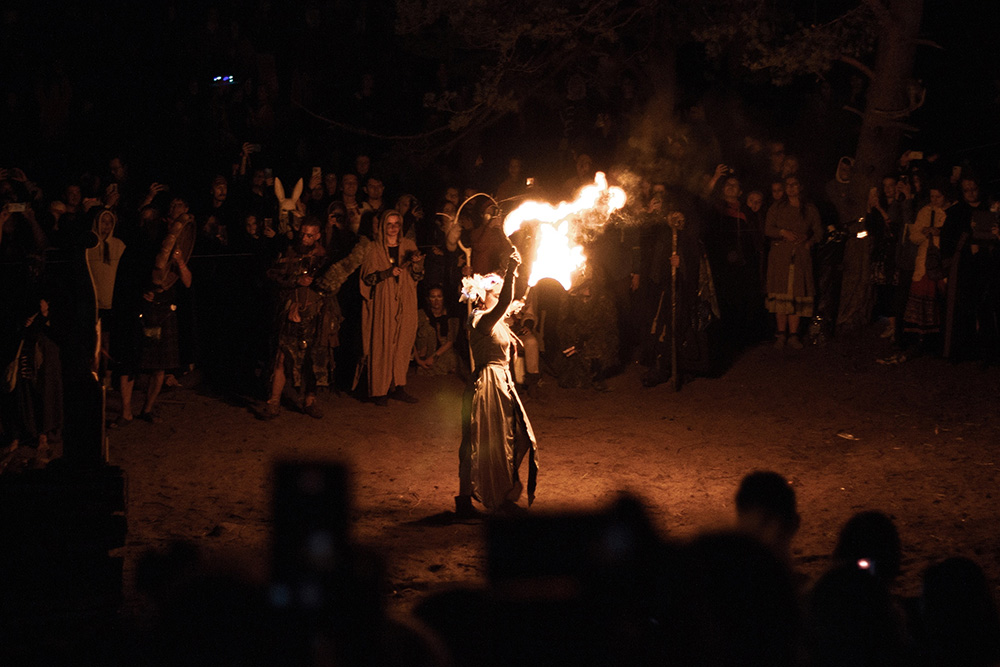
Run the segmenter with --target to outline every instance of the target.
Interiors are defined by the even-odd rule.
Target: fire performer
[[[511,351],[518,341],[507,324],[505,317],[513,299],[514,280],[522,258],[512,245],[504,278],[494,274],[463,279],[462,300],[471,303],[474,308],[470,317],[470,345],[474,364],[471,408],[467,423],[463,425],[463,440],[460,452],[460,495],[455,498],[457,515],[464,518],[475,514],[471,501],[473,494],[489,512],[509,514],[524,511],[516,504],[524,489],[519,470],[524,458],[528,455],[527,499],[530,506],[534,499],[537,475],[537,444],[510,372]]]

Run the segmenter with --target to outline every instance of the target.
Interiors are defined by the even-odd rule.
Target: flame
[[[572,285],[572,276],[586,264],[586,258],[582,247],[573,240],[574,233],[587,226],[602,225],[613,212],[622,208],[626,201],[625,191],[616,186],[609,187],[604,172],[596,172],[594,184],[583,187],[572,202],[560,202],[556,207],[546,202],[526,201],[504,219],[504,233],[508,236],[519,230],[525,221],[535,221],[539,222],[531,274],[529,278],[529,286],[533,286],[544,277],[558,280],[567,291]]]

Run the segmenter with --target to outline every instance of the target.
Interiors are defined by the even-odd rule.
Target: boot
[[[461,519],[470,519],[479,518],[483,515],[473,507],[471,495],[459,495],[455,497],[456,511],[455,509],[456,518]]]
[[[669,379],[671,375],[669,369],[669,362],[664,359],[662,355],[657,355],[653,365],[643,376],[641,382],[644,387],[653,387]]]

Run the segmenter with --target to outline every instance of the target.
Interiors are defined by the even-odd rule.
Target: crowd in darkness
[[[318,124],[302,108],[319,110],[353,127],[418,132],[440,121],[433,106],[402,112],[386,58],[359,59],[348,44],[368,38],[376,46],[384,17],[337,3],[307,5],[290,18],[265,1],[249,19],[214,8],[192,20],[181,3],[165,2],[157,31],[137,20],[131,32],[93,10],[78,9],[60,20],[82,26],[41,65],[28,63],[47,42],[28,15],[5,9],[0,44],[11,77],[0,120],[0,359],[6,372],[0,398],[3,454],[31,448],[40,464],[55,455],[63,426],[63,357],[81,318],[78,266],[86,266],[95,289],[100,326],[100,373],[115,396],[108,426],[125,430],[163,419],[156,402],[163,386],[199,382],[254,400],[258,419],[290,419],[284,408],[321,419],[324,392],[340,392],[383,406],[421,400],[406,390],[408,374],[468,376],[467,309],[459,300],[463,276],[501,271],[510,252],[502,217],[525,199],[568,200],[600,170],[629,194],[626,209],[582,237],[588,265],[569,292],[551,280],[516,288],[526,305],[510,318],[525,360],[513,375],[531,400],[541,382],[603,391],[607,378],[638,362],[647,387],[677,376],[718,376],[748,347],[771,344],[783,354],[810,354],[810,347],[875,335],[886,339],[886,366],[926,354],[991,365],[1000,354],[1000,232],[991,176],[945,153],[915,145],[860,198],[849,157],[830,160],[788,127],[726,129],[701,102],[688,104],[654,163],[627,138],[643,98],[641,84],[624,78],[613,85],[574,75],[550,104],[522,111],[517,124],[551,131],[551,154],[541,158],[530,144],[469,145],[428,168],[401,160],[396,146]],[[921,599],[901,600],[889,595],[902,555],[893,522],[879,513],[860,514],[844,527],[828,573],[809,585],[795,577],[789,546],[800,523],[790,485],[772,472],[746,478],[737,495],[737,531],[675,544],[658,538],[638,504],[628,499],[598,515],[557,524],[496,523],[490,589],[432,596],[404,625],[383,617],[367,555],[353,552],[332,584],[357,595],[356,615],[324,617],[323,646],[358,652],[355,662],[450,664],[554,663],[768,665],[996,665],[1000,659],[996,606],[977,564],[954,557],[927,569]],[[285,644],[264,645],[292,623],[268,615],[262,592],[200,570],[193,554],[182,549],[146,560],[141,586],[159,604],[160,622],[137,655],[155,646],[164,664],[186,664],[203,640],[251,665]],[[115,64],[116,91],[73,70],[73,53],[90,60],[107,37],[136,46],[137,60]],[[428,81],[407,81],[407,93],[426,87],[424,100],[468,101],[443,64]],[[530,225],[513,239],[530,265],[533,234]],[[341,39],[328,57],[318,57],[336,24]],[[548,548],[523,548],[544,533]],[[141,83],[148,71],[163,77],[152,86]],[[317,629],[304,623],[283,639]],[[217,618],[228,618],[229,635],[218,631]]]
[[[718,375],[744,348],[773,339],[775,347],[796,350],[880,326],[879,334],[897,346],[879,362],[896,365],[919,353],[991,363],[997,355],[997,206],[983,196],[979,178],[965,168],[936,173],[941,157],[906,152],[896,173],[886,174],[864,203],[853,200],[851,158],[841,158],[825,185],[812,184],[782,141],[749,138],[711,171],[692,169],[683,143],[673,148],[674,170],[658,181],[577,150],[567,178],[531,179],[518,156],[508,159],[506,177],[483,191],[454,180],[418,197],[402,188],[407,174],[386,174],[378,158],[362,152],[336,171],[316,166],[283,182],[260,157],[268,148],[246,142],[224,172],[208,174],[191,193],[159,181],[136,183],[130,158],[116,153],[102,166],[45,193],[20,166],[0,170],[3,230],[4,359],[12,362],[3,420],[5,442],[45,443],[61,426],[59,347],[74,308],[66,303],[68,266],[85,255],[96,288],[102,335],[102,368],[123,400],[113,425],[159,420],[155,400],[164,382],[176,382],[193,373],[224,389],[263,401],[259,416],[274,419],[288,390],[300,389],[294,406],[318,419],[317,390],[353,391],[362,401],[417,400],[405,390],[407,373],[462,374],[469,366],[460,293],[462,276],[500,271],[509,245],[500,225],[504,215],[525,199],[567,200],[601,168],[628,189],[628,204],[599,229],[582,237],[589,263],[570,292],[547,280],[526,292],[523,275],[518,292],[527,306],[510,317],[524,345],[525,365],[516,376],[530,393],[545,373],[562,385],[604,387],[604,380],[637,360],[648,368],[642,382],[652,386],[672,375],[670,345],[676,339],[678,375]],[[530,225],[512,239],[529,259],[522,273],[530,273],[534,239]],[[132,406],[134,381],[145,374],[143,404]],[[679,303],[673,327],[668,307],[672,283]],[[402,313],[392,332],[384,328],[391,312]]]

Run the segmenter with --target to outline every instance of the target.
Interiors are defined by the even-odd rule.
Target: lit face
[[[256,216],[252,215],[248,215],[245,220],[245,230],[248,236],[256,237],[258,233],[258,224]]]
[[[182,199],[173,199],[169,206],[169,216],[172,220],[176,220],[188,212],[189,208],[186,202]]]
[[[728,178],[723,185],[723,194],[726,199],[735,199],[739,197],[741,193],[741,189],[739,180],[735,178]]]
[[[501,286],[499,284],[486,291],[484,299],[484,309],[489,310],[493,308],[498,303]]]
[[[66,204],[71,207],[75,206],[79,206],[82,200],[82,193],[81,188],[77,185],[69,185],[66,189]]]
[[[98,223],[98,233],[101,239],[107,239],[112,233],[114,226],[114,218],[111,214],[105,213],[100,216]]]
[[[253,171],[252,180],[252,187],[258,189],[263,188],[266,182],[266,172],[262,169],[257,169]]]
[[[314,224],[304,224],[300,229],[300,233],[301,245],[308,248],[314,246],[320,237],[320,230],[318,226]]]
[[[346,213],[343,209],[335,208],[328,214],[328,223],[331,225],[337,226],[339,227],[343,225],[343,222],[346,217]]]
[[[446,189],[445,196],[445,200],[452,203],[457,207],[459,203],[459,189],[456,187],[450,187]]]
[[[962,195],[965,202],[971,204],[978,204],[980,200],[979,186],[975,181],[964,179],[961,182]]]
[[[438,311],[442,309],[444,302],[443,291],[439,288],[432,288],[428,294],[428,302],[431,310]]]
[[[407,194],[404,194],[399,197],[394,208],[402,214],[404,214],[409,211],[411,204],[412,196]]]
[[[771,192],[773,200],[777,201],[783,198],[785,194],[785,187],[783,183],[773,183],[771,186]]]
[[[342,180],[342,189],[345,196],[352,197],[356,196],[358,189],[358,179],[356,175],[352,174],[346,174]]]
[[[758,192],[751,192],[747,197],[747,205],[754,213],[758,212],[762,209],[764,201],[763,195]]]
[[[337,175],[333,173],[326,173],[323,177],[323,182],[326,193],[331,196],[335,194],[337,189]]]
[[[116,157],[109,162],[109,170],[114,181],[119,183],[124,181],[126,176],[126,169],[120,158]]]
[[[359,155],[356,159],[356,170],[358,174],[365,174],[369,172],[370,166],[370,160],[369,156],[365,155]]]
[[[213,201],[219,204],[223,203],[226,200],[228,192],[228,186],[225,180],[220,180],[213,183],[211,190]]]
[[[516,180],[518,178],[521,172],[522,164],[520,160],[516,158],[512,158],[509,162],[508,167],[508,175]]]
[[[851,177],[852,172],[852,168],[850,164],[843,161],[838,164],[837,171],[837,175],[840,181],[849,181]]]
[[[380,201],[384,193],[384,184],[377,179],[372,178],[368,181],[364,189],[370,200]]]
[[[884,196],[888,199],[891,200],[895,199],[897,195],[897,179],[890,177],[882,179],[882,187]]]
[[[929,200],[931,205],[936,208],[942,208],[945,203],[945,198],[944,194],[940,189],[932,188],[929,192]]]
[[[790,199],[793,199],[798,197],[801,191],[801,186],[797,178],[792,177],[785,179],[785,192]]]
[[[793,156],[787,156],[782,165],[781,171],[782,175],[787,176],[798,173],[799,168],[799,160]]]
[[[398,239],[401,229],[401,218],[397,215],[390,215],[385,222],[385,236],[388,241],[393,242]]]

